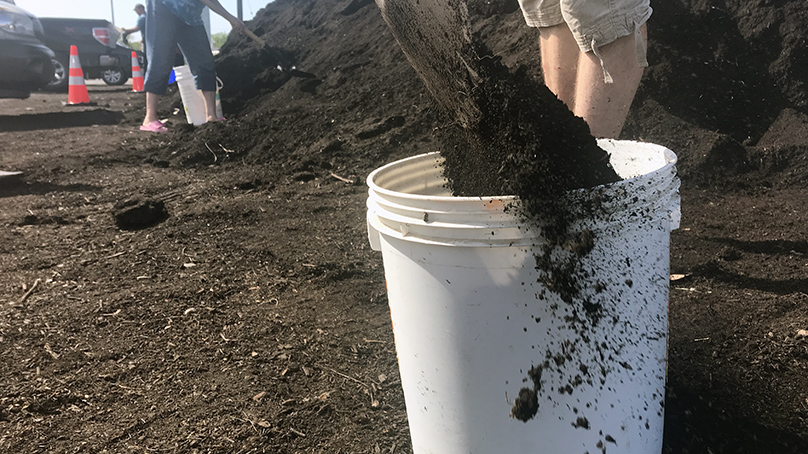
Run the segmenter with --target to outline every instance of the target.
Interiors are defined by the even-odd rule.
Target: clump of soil
[[[538,393],[541,389],[542,384],[541,381],[543,366],[533,366],[528,373],[532,383],[532,387],[524,387],[520,389],[518,396],[515,400],[511,410],[511,417],[515,418],[521,421],[526,422],[532,419],[538,412],[540,405],[538,399]]]
[[[540,226],[553,243],[564,241],[570,214],[560,202],[563,193],[573,189],[588,188],[620,180],[609,164],[607,153],[598,147],[584,120],[576,116],[544,85],[528,74],[524,69],[510,70],[476,38],[475,53],[480,56],[476,67],[479,81],[472,94],[480,112],[478,123],[466,126],[451,122],[436,131],[442,144],[441,153],[445,158],[445,173],[456,196],[518,195],[521,213]]]
[[[166,219],[168,216],[164,201],[160,200],[145,200],[134,198],[126,200],[115,205],[113,215],[117,226],[122,229],[128,230],[139,229],[152,226]]]
[[[608,156],[597,144],[584,120],[576,116],[544,85],[521,68],[512,71],[481,42],[475,40],[475,53],[479,56],[478,67],[479,81],[471,95],[481,112],[477,123],[467,127],[453,122],[439,130],[441,141],[445,146],[440,153],[446,158],[446,174],[455,193],[462,196],[486,196],[508,194],[516,194],[531,207],[562,192],[579,188],[587,188],[620,180],[608,162]]]

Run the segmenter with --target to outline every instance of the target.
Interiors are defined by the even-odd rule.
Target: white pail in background
[[[202,92],[195,87],[193,76],[188,65],[174,67],[175,78],[179,89],[186,117],[188,123],[196,125],[204,124],[206,121],[206,115],[204,99]],[[221,118],[223,115],[218,90],[222,87],[221,80],[217,78],[216,107],[216,111],[217,117]]]

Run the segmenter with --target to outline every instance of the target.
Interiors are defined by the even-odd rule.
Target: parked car
[[[44,43],[56,53],[53,63],[54,74],[46,89],[53,91],[62,91],[68,89],[69,55],[71,45],[76,45],[85,79],[101,79],[109,85],[122,85],[132,76],[131,53],[134,50],[117,42],[120,34],[110,22],[102,19],[44,18],[40,18],[45,34]],[[143,54],[137,50],[141,68],[143,68]]]
[[[24,99],[30,96],[31,91],[39,89],[49,83],[53,73],[52,60],[56,55],[43,44],[44,34],[41,23],[34,15],[15,5],[13,0],[0,0],[0,98],[17,98]]]

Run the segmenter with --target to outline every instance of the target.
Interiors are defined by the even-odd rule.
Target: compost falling
[[[602,387],[611,371],[633,367],[622,357],[623,341],[611,342],[592,335],[594,329],[605,323],[619,325],[618,314],[606,307],[610,303],[597,296],[604,288],[582,290],[585,282],[592,282],[595,270],[582,268],[579,263],[594,247],[599,238],[592,230],[575,231],[571,228],[588,210],[569,210],[567,192],[582,188],[591,188],[621,180],[610,165],[608,154],[598,146],[584,120],[576,116],[545,86],[520,69],[511,70],[472,33],[465,2],[461,0],[393,1],[376,0],[383,15],[405,54],[441,109],[443,124],[435,131],[442,145],[441,153],[445,160],[443,169],[452,193],[457,196],[517,195],[520,202],[509,208],[541,230],[545,241],[534,248],[535,265],[543,288],[535,297],[545,301],[551,292],[567,307],[547,301],[572,335],[555,345],[540,346],[545,353],[526,369],[526,377],[511,410],[511,417],[527,423],[541,410],[540,397],[551,400],[553,394],[573,394],[579,386]],[[595,429],[576,407],[571,410],[572,426],[585,430]],[[599,446],[616,438],[610,434],[604,434]],[[595,196],[589,203],[599,205]]]

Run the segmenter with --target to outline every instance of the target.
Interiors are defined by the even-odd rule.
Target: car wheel
[[[107,84],[115,86],[119,85],[123,85],[128,79],[127,74],[120,68],[111,68],[103,71],[101,75],[102,80]]]
[[[52,59],[52,64],[55,71],[51,80],[43,89],[49,91],[61,92],[66,91],[68,87],[69,75],[68,67],[61,61],[57,59]]]

